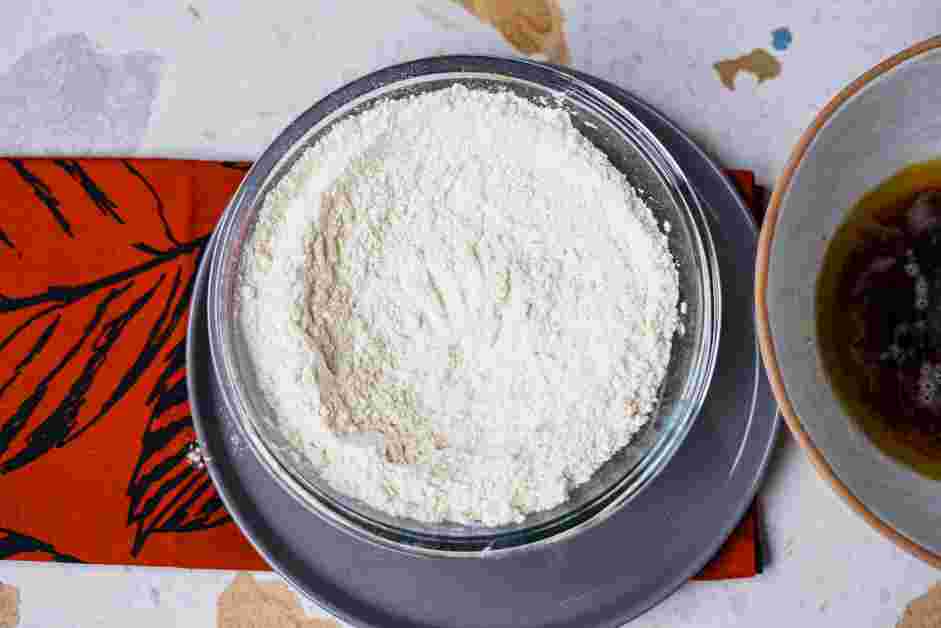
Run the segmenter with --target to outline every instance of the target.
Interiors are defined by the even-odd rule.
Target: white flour
[[[579,133],[564,110],[538,106],[515,96],[454,87],[405,100],[387,101],[339,125],[307,152],[266,200],[243,263],[241,322],[263,389],[278,418],[334,488],[389,513],[424,520],[496,525],[520,520],[528,513],[554,507],[631,439],[653,412],[677,324],[678,279],[667,241],[646,205],[604,155]]]

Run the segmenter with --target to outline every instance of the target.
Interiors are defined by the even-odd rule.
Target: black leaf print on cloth
[[[41,293],[25,297],[6,297],[0,293],[0,314],[39,304],[52,303],[57,307],[68,305],[91,294],[103,288],[117,284],[154,269],[163,264],[172,261],[181,256],[188,255],[203,248],[208,240],[208,235],[166,251],[157,251],[153,259],[141,264],[85,284],[74,286],[51,286]]]
[[[57,408],[30,433],[23,448],[18,452],[0,463],[0,474],[10,472],[24,466],[52,448],[63,444],[66,437],[76,424],[78,413],[84,403],[84,396],[91,384],[104,356],[113,344],[113,338],[103,353],[95,347],[79,378],[73,382],[68,392]],[[0,451],[6,452],[13,438],[17,436],[47,393],[50,385],[79,352],[99,326],[112,302],[130,289],[134,283],[129,283],[123,287],[109,291],[97,306],[94,315],[85,327],[82,336],[71,346],[66,354],[42,379],[39,384],[21,405],[11,419],[0,427]],[[61,316],[55,322],[61,321]]]
[[[180,342],[175,348],[166,367],[148,400],[153,408],[143,440],[143,445],[140,459],[134,470],[128,492],[129,499],[128,524],[136,524],[136,530],[131,549],[132,555],[138,555],[149,534],[165,532],[182,532],[206,529],[227,523],[230,519],[206,472],[188,463],[188,457],[196,442],[190,441],[180,446],[172,446],[183,431],[192,429],[192,418],[188,411],[184,371],[185,361],[185,342]]]
[[[104,215],[109,216],[119,223],[124,224],[125,220],[114,210],[118,207],[93,180],[89,176],[77,161],[73,159],[57,159],[52,162],[62,169],[78,182],[91,201],[99,210]]]
[[[185,374],[185,340],[179,340],[164,360],[165,366],[147,399],[151,412],[144,434],[140,456],[133,472],[127,494],[129,498],[128,523],[137,525],[131,552],[137,556],[149,534],[164,532],[182,532],[211,528],[231,521],[206,472],[188,463],[188,456],[196,445],[188,403]],[[170,306],[180,287],[180,276],[175,277],[170,298],[148,338],[148,342],[131,372],[146,368],[165,344],[173,330],[183,321],[189,308],[196,277],[193,272],[172,311]],[[181,442],[178,437],[185,430],[192,439]]]
[[[230,520],[205,470],[193,466],[187,458],[195,443],[185,384],[185,339],[168,346],[171,337],[185,326],[195,279],[195,269],[208,238],[204,237],[166,251],[152,250],[153,260],[79,286],[54,286],[37,295],[16,298],[0,296],[0,314],[20,310],[38,310],[0,341],[0,351],[18,336],[40,323],[41,331],[18,362],[10,378],[0,384],[0,399],[40,353],[56,350],[54,338],[71,305],[92,298],[96,304],[92,315],[82,322],[82,334],[64,349],[64,353],[19,404],[12,416],[0,418],[0,475],[21,469],[52,449],[68,445],[109,415],[149,368],[162,368],[146,402],[151,411],[143,431],[139,458],[129,478],[127,524],[135,526],[131,554],[138,555],[150,533],[196,531],[222,525]],[[104,364],[129,325],[142,323],[148,311],[149,331],[103,404],[97,408],[88,407],[85,397],[98,378]],[[67,366],[79,362],[78,374],[70,382],[63,398],[47,416],[36,416],[36,410]]]
[[[47,207],[62,230],[69,236],[74,237],[70,224],[63,213],[60,209],[60,202],[52,193],[48,185],[40,179],[34,173],[27,169],[23,161],[18,159],[9,159],[8,161],[20,176],[32,189],[34,193],[44,206]]]
[[[47,326],[34,344],[23,358],[17,363],[13,373],[7,380],[0,385],[0,397],[2,397],[4,392],[16,381],[26,367],[30,364],[46,345],[61,320],[61,316],[56,316]]]
[[[57,491],[104,482],[100,503],[85,509],[77,492],[59,496],[56,508],[37,508],[35,522],[17,506],[7,510],[12,520],[0,522],[0,558],[31,553],[55,560],[76,560],[32,536],[82,548],[82,532],[73,536],[61,526],[63,512],[81,528],[101,523],[115,537],[107,550],[86,548],[92,561],[174,564],[172,553],[177,541],[167,538],[148,546],[148,538],[213,529],[232,522],[199,457],[186,391],[185,332],[197,268],[209,239],[208,231],[238,183],[243,164],[187,163],[175,168],[165,161],[115,160],[8,160],[7,185],[17,185],[13,216],[38,216],[44,222],[49,211],[59,224],[30,233],[18,222],[0,238],[0,257],[21,238],[18,266],[0,284],[0,492],[6,480],[9,497],[24,503],[31,499],[31,483],[47,499],[54,500]],[[229,548],[254,567],[258,557],[230,532],[219,531]],[[83,465],[72,482],[60,473],[75,464]],[[70,261],[70,254],[76,266],[55,267],[48,259]],[[166,206],[159,191],[166,190],[173,204]],[[59,518],[43,520],[47,510]],[[57,254],[47,259],[43,247]]]
[[[0,227],[0,242],[15,251],[16,249],[15,245],[6,233]]]
[[[176,238],[173,233],[166,215],[166,210],[162,200],[154,187],[140,171],[134,167],[132,163],[128,160],[124,159],[122,163],[129,172],[145,186],[154,199],[156,210],[163,226],[166,237],[172,243],[179,246],[180,242]],[[138,249],[147,245],[137,244]]]
[[[0,340],[0,351],[40,320],[48,319],[46,326],[27,352],[18,362],[11,377],[0,385],[0,398],[10,390],[11,385],[40,353],[64,349],[50,342],[63,318],[69,316],[69,306],[87,299],[98,299],[94,312],[82,326],[82,333],[43,376],[10,417],[0,417],[0,474],[16,470],[52,448],[61,446],[75,439],[100,420],[124,395],[155,360],[170,336],[181,324],[188,310],[190,290],[180,290],[184,268],[180,261],[184,256],[197,255],[208,240],[204,237],[182,246],[155,254],[153,259],[137,266],[82,285],[72,286],[52,286],[40,294],[14,298],[0,295],[0,314],[42,308]],[[84,395],[94,383],[103,364],[129,324],[141,317],[142,312],[166,283],[171,284],[163,299],[154,327],[143,346],[104,404],[98,409],[87,408]],[[62,400],[51,414],[38,420],[32,414],[64,369],[74,361],[83,361],[82,367]],[[19,450],[13,446],[14,441],[29,424],[33,426]],[[173,272],[173,281],[167,282],[167,271]],[[82,420],[79,415],[83,410],[87,416]],[[185,273],[194,274],[188,267]]]
[[[51,544],[21,533],[4,528],[0,528],[0,559],[15,559],[28,560],[36,557],[36,553],[42,555],[58,562],[75,563],[85,562],[72,555],[60,552]]]

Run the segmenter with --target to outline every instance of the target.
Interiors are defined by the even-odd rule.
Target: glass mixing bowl
[[[236,423],[256,456],[281,486],[316,516],[357,537],[401,551],[440,556],[494,556],[563,539],[600,522],[634,498],[661,471],[680,446],[699,411],[711,379],[719,339],[720,311],[719,271],[711,238],[699,200],[685,175],[657,139],[627,110],[598,90],[556,68],[524,60],[471,56],[451,56],[425,59],[383,69],[338,89],[303,113],[278,136],[253,165],[220,221],[211,259],[208,299],[209,334],[214,375],[221,389],[224,417]],[[397,99],[457,84],[476,89],[507,90],[527,99],[567,108],[578,130],[597,146],[641,194],[660,223],[670,222],[669,245],[678,265],[681,301],[686,302],[685,333],[676,335],[657,414],[628,444],[586,482],[572,491],[569,500],[555,508],[530,515],[519,524],[490,527],[446,523],[432,524],[394,517],[335,491],[322,480],[303,452],[289,441],[258,387],[239,324],[237,300],[241,257],[264,198],[306,149],[325,135],[338,121],[367,109],[381,99]]]

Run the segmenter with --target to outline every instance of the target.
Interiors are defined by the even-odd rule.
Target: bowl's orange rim
[[[836,493],[875,530],[911,554],[937,568],[941,568],[941,555],[928,550],[904,536],[883,521],[860,501],[836,475],[803,426],[787,395],[774,347],[769,321],[766,295],[771,248],[779,216],[781,202],[792,181],[795,172],[812,141],[838,108],[873,81],[902,63],[924,53],[941,48],[941,36],[936,36],[915,45],[883,61],[860,76],[831,99],[817,115],[801,136],[776,184],[761,228],[756,259],[755,296],[760,349],[774,394],[788,427],[810,459],[820,476],[828,482]]]

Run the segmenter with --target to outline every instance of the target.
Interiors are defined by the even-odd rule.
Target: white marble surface
[[[341,83],[385,64],[425,55],[447,52],[512,52],[496,32],[478,22],[449,0],[245,2],[222,0],[167,1],[113,0],[79,3],[66,0],[7,0],[0,31],[0,154],[77,153],[252,158],[291,117]],[[753,168],[765,184],[779,173],[800,130],[839,87],[888,54],[941,31],[941,14],[933,3],[754,1],[720,0],[704,8],[694,1],[660,0],[649,3],[563,0],[574,65],[627,87],[675,118],[727,166]],[[905,604],[939,579],[936,571],[901,552],[855,517],[817,477],[788,435],[783,435],[762,492],[771,561],[765,574],[747,581],[690,584],[631,626],[893,626]],[[230,573],[0,562],[0,580],[18,586],[21,594],[21,626],[214,626],[216,598],[232,577]],[[749,76],[740,77],[734,92],[721,86],[711,63],[771,45],[771,29],[788,25],[795,38],[789,49],[777,54],[784,68],[780,77],[759,85]]]

